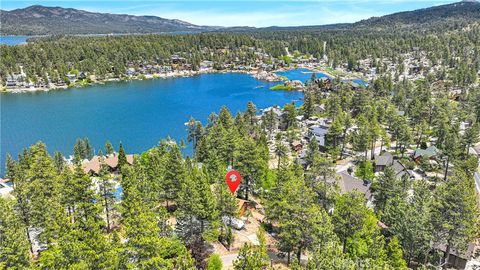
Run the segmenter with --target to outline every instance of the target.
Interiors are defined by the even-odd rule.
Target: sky
[[[338,23],[350,23],[376,16],[380,16],[392,13],[418,9],[461,1],[443,0],[310,0],[285,0],[281,1],[265,0],[261,1],[245,0],[230,0],[216,1],[188,0],[173,1],[151,0],[106,0],[100,1],[84,0],[80,1],[74,0],[52,1],[10,0],[0,0],[0,9],[9,10],[25,7],[36,4],[47,6],[57,6],[74,8],[97,12],[138,15],[152,15],[170,19],[177,19],[200,25],[223,26],[253,26],[258,27],[281,26],[319,25]]]

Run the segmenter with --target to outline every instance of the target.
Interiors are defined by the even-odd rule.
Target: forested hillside
[[[0,14],[0,21],[2,26],[0,30],[0,35],[47,35],[70,34],[110,34],[133,33],[150,33],[173,32],[180,32],[185,31],[189,32],[206,31],[214,28],[199,26],[178,20],[170,19],[166,19],[154,16],[135,16],[123,14],[119,14],[97,13],[69,8],[53,7],[48,7],[36,5],[25,8],[8,11],[2,10]]]

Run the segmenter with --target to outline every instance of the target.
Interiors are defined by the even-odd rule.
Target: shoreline
[[[0,89],[0,93],[6,93],[19,94],[30,93],[45,92],[61,90],[66,90],[72,88],[82,88],[90,86],[105,84],[111,82],[122,82],[146,80],[159,79],[166,79],[187,77],[191,77],[206,74],[242,73],[243,74],[247,74],[260,81],[275,82],[285,82],[289,79],[275,73],[279,72],[283,72],[298,69],[307,69],[314,73],[321,73],[330,78],[336,78],[323,67],[304,65],[298,65],[296,66],[280,68],[272,71],[256,70],[221,70],[207,69],[195,71],[191,70],[176,71],[165,73],[143,74],[139,76],[134,76],[123,78],[109,78],[101,80],[94,80],[91,82],[81,86],[80,84],[71,86],[65,85],[54,85],[52,82],[49,87],[24,87],[11,89],[7,89],[4,85]],[[350,77],[348,73],[342,76]],[[301,92],[301,89],[296,90]]]

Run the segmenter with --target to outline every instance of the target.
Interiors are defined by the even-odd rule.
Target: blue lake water
[[[27,36],[0,36],[0,45],[3,44],[9,45],[9,46],[21,44],[26,43],[26,40],[31,37]]]
[[[315,73],[317,78],[327,77],[328,76],[322,73],[313,72],[307,69],[293,69],[295,70],[291,70],[279,72],[276,73],[279,75],[285,76],[291,80],[299,80],[304,83],[312,77],[313,73]]]
[[[40,140],[46,143],[51,153],[56,149],[66,155],[71,154],[76,138],[87,136],[96,150],[102,148],[106,140],[110,140],[115,146],[121,141],[128,153],[139,153],[156,145],[159,140],[168,136],[178,140],[186,138],[186,128],[184,124],[191,116],[205,123],[210,113],[219,111],[222,105],[226,105],[234,113],[244,110],[248,101],[253,101],[259,109],[274,105],[282,105],[294,101],[300,104],[304,93],[268,90],[274,83],[257,80],[246,74],[226,73],[224,74],[207,74],[185,78],[162,79],[112,83],[72,89],[20,94],[4,93],[0,94],[0,150],[1,157],[0,176],[4,171],[6,152],[16,157],[24,147],[28,147]],[[291,79],[298,79],[298,69],[284,74]]]

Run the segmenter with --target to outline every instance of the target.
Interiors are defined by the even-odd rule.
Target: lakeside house
[[[84,163],[83,166],[84,172],[90,175],[98,175],[100,171],[101,165],[102,164],[99,156],[94,156],[91,160]],[[118,170],[118,154],[113,154],[105,157],[104,158],[104,163],[109,167],[109,171],[112,173],[116,173]],[[126,155],[127,162],[131,165],[133,164],[133,159],[134,161],[133,155]]]
[[[213,68],[214,62],[212,61],[205,60],[201,62],[200,63],[200,70],[209,70]]]

